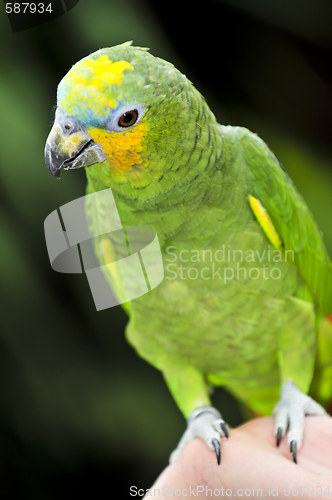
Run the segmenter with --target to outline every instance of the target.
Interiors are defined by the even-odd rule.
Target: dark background
[[[190,78],[205,97],[221,123],[245,126],[258,133],[278,156],[311,208],[324,234],[328,249],[332,255],[332,128],[331,124],[332,104],[332,13],[330,0],[206,0],[198,4],[178,1],[156,2],[145,0],[82,0],[70,12],[45,24],[13,34],[6,13],[0,14],[0,246],[0,298],[1,320],[0,351],[0,474],[1,495],[5,498],[46,499],[73,499],[90,494],[98,495],[104,491],[128,498],[130,485],[147,489],[166,465],[170,454],[185,427],[185,422],[168,392],[160,373],[140,359],[124,340],[125,314],[119,307],[96,313],[85,276],[58,274],[51,269],[44,240],[43,221],[49,213],[63,204],[84,195],[85,176],[83,171],[63,172],[61,182],[56,181],[47,171],[43,156],[44,144],[53,120],[57,83],[76,61],[99,48],[133,40],[136,45],[150,47],[152,54],[171,61]],[[232,426],[238,425],[243,418],[235,402],[219,388],[212,399]]]

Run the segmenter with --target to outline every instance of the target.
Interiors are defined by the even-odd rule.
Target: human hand
[[[274,435],[274,417],[266,417],[252,420],[230,431],[229,441],[222,437],[222,453],[221,466],[217,465],[215,454],[199,439],[193,440],[185,449],[177,462],[167,467],[155,482],[146,498],[157,497],[173,497],[178,499],[193,498],[200,499],[225,497],[240,498],[255,498],[288,497],[292,500],[296,496],[302,499],[311,499],[321,497],[321,500],[332,500],[332,418],[322,417],[307,417],[303,444],[297,455],[298,464],[294,463],[290,455],[289,447],[286,436],[282,439],[279,448],[276,447],[276,439]]]

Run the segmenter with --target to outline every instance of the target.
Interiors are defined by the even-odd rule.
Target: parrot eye
[[[118,123],[119,126],[124,127],[129,127],[133,125],[137,120],[138,116],[138,114],[137,110],[130,110],[130,111],[123,113],[120,117]]]
[[[140,104],[136,103],[132,103],[128,105],[122,106],[112,114],[111,118],[105,123],[104,128],[109,131],[114,132],[126,133],[125,131],[139,122],[143,115],[146,110]]]

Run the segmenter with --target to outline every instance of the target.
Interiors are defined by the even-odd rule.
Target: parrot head
[[[115,47],[102,49],[78,61],[60,82],[57,93],[57,105],[54,124],[46,142],[45,151],[46,163],[50,172],[56,177],[60,177],[61,169],[92,168],[96,175],[102,176],[108,186],[127,183],[134,187],[139,188],[161,180],[188,163],[188,154],[194,150],[194,145],[199,148],[199,134],[208,133],[206,127],[209,122],[216,124],[214,116],[209,110],[203,98],[187,78],[170,63],[153,56],[145,48],[133,47],[130,42]]]

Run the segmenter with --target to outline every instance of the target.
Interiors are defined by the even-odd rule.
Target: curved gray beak
[[[92,165],[93,164],[104,161],[106,157],[102,150],[102,146],[94,141],[86,131],[84,126],[79,121],[72,117],[65,115],[59,108],[56,111],[54,124],[47,139],[45,147],[45,159],[48,170],[57,178],[60,178],[61,169],[75,169]]]

